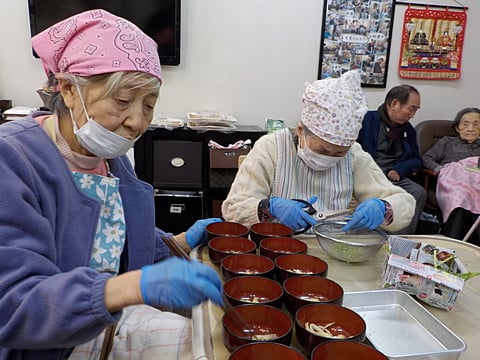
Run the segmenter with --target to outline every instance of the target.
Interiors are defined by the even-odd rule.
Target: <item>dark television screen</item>
[[[180,61],[180,0],[59,0],[29,0],[29,9],[31,33],[32,36],[42,31],[52,25],[68,17],[86,10],[99,8],[104,9],[116,15],[132,21],[157,42],[160,59],[162,65],[179,65]]]

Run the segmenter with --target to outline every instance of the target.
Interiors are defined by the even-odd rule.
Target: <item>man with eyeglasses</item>
[[[364,118],[360,132],[357,140],[362,146],[365,151],[369,152],[381,169],[392,183],[402,188],[414,196],[416,203],[415,213],[410,225],[398,232],[400,234],[414,234],[426,199],[426,193],[423,187],[408,177],[422,169],[422,161],[416,138],[416,131],[410,122],[420,107],[420,95],[417,89],[409,85],[399,85],[390,89],[386,95],[384,103],[379,106],[377,110],[368,111]]]

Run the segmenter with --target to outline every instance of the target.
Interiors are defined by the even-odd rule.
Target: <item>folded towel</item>
[[[249,139],[245,140],[240,140],[234,143],[235,144],[230,144],[227,146],[223,146],[212,140],[209,140],[208,147],[214,149],[234,149],[249,148],[253,142]]]

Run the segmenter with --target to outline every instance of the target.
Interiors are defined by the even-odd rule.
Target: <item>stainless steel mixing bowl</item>
[[[375,256],[382,246],[387,243],[388,237],[384,231],[379,229],[373,230],[364,229],[358,230],[350,230],[346,232],[342,230],[347,221],[341,220],[333,220],[331,221],[322,221],[314,226],[314,232],[320,245],[327,254],[339,260],[352,263],[365,261]]]

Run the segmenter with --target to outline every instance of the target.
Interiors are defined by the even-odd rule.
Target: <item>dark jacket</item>
[[[418,171],[422,168],[422,162],[416,138],[416,131],[412,125],[408,123],[405,130],[406,134],[402,139],[403,155],[395,161],[394,165],[389,170],[396,170],[399,174],[401,178],[409,176]],[[357,141],[361,144],[363,149],[369,153],[375,160],[377,156],[377,146],[381,121],[379,112],[376,110],[374,111],[368,111],[364,118],[360,132]]]

